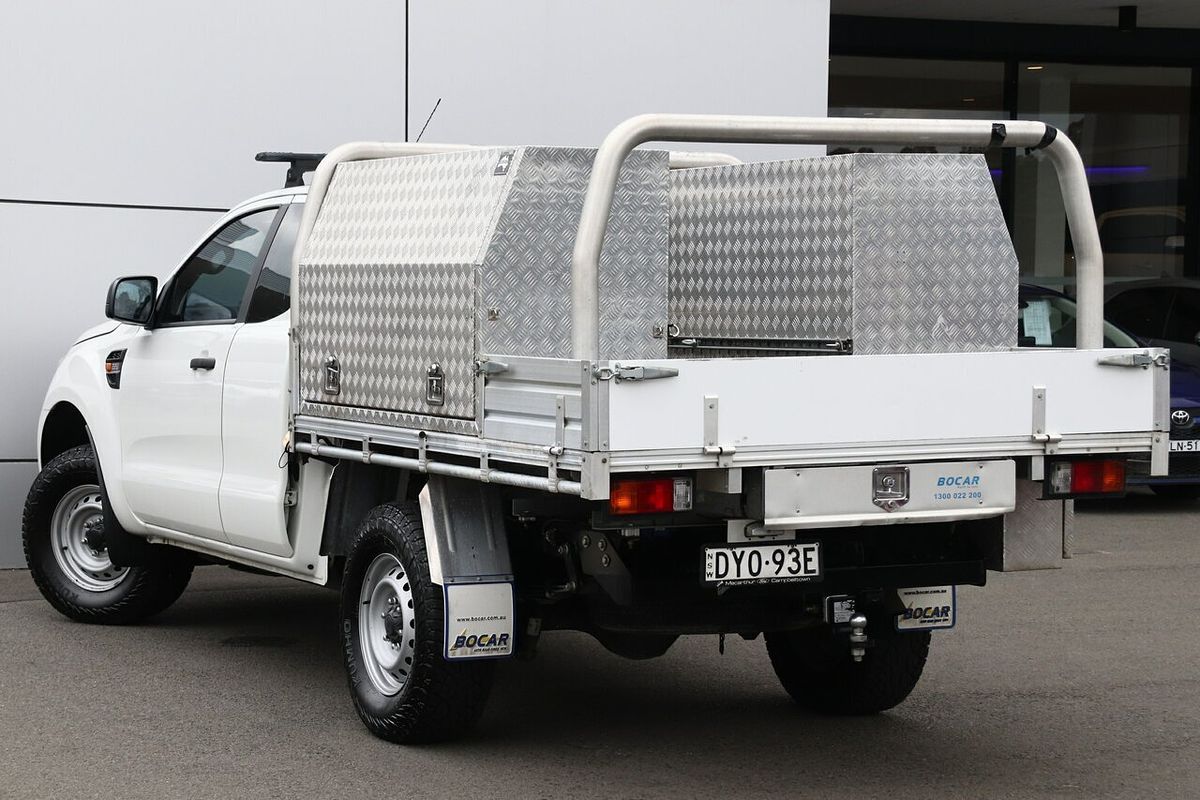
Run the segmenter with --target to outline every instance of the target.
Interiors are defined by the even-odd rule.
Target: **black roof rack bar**
[[[325,155],[324,153],[308,153],[274,152],[258,152],[255,157],[256,161],[262,162],[289,163],[289,165],[284,188],[303,186],[303,175],[314,170]]]

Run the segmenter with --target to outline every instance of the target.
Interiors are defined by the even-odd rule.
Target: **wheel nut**
[[[611,563],[611,558],[606,554],[602,556],[601,562],[603,567],[609,567]]]

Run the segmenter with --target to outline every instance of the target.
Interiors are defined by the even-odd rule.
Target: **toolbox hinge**
[[[1056,432],[1047,431],[1046,410],[1047,390],[1045,386],[1035,385],[1032,389],[1032,408],[1033,414],[1031,439],[1045,445],[1045,453],[1050,454],[1057,452],[1057,445],[1062,439],[1062,435]]]
[[[564,446],[566,425],[566,397],[562,395],[555,395],[556,419],[554,444],[546,449],[548,464],[548,471],[547,478],[549,491],[554,493],[559,491],[558,459],[566,451]]]
[[[715,395],[706,395],[703,399],[703,426],[704,442],[702,450],[704,454],[716,456],[718,467],[727,468],[732,466],[733,457],[736,452],[736,446],[729,444],[719,444],[718,427],[719,397]]]
[[[638,365],[622,365],[618,363],[611,368],[603,367],[594,370],[593,376],[599,380],[632,381],[640,381],[653,380],[678,376],[678,369],[663,367],[650,367]]]
[[[1169,364],[1169,356],[1165,352],[1153,355],[1144,352],[1139,353],[1103,356],[1097,360],[1099,365],[1139,368],[1147,368],[1151,366],[1155,366],[1166,369]]]

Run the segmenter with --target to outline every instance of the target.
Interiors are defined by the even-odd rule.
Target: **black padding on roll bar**
[[[1003,145],[1007,135],[1006,126],[1002,123],[993,123],[989,147],[998,147]]]
[[[1055,139],[1059,131],[1054,126],[1046,124],[1045,129],[1045,133],[1034,149],[1041,149],[1050,145]]]

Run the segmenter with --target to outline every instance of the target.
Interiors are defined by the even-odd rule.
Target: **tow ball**
[[[850,630],[849,640],[851,645],[850,650],[851,656],[855,662],[861,662],[866,652],[866,645],[868,641],[868,637],[866,633],[867,619],[864,614],[857,613],[849,620]]]

